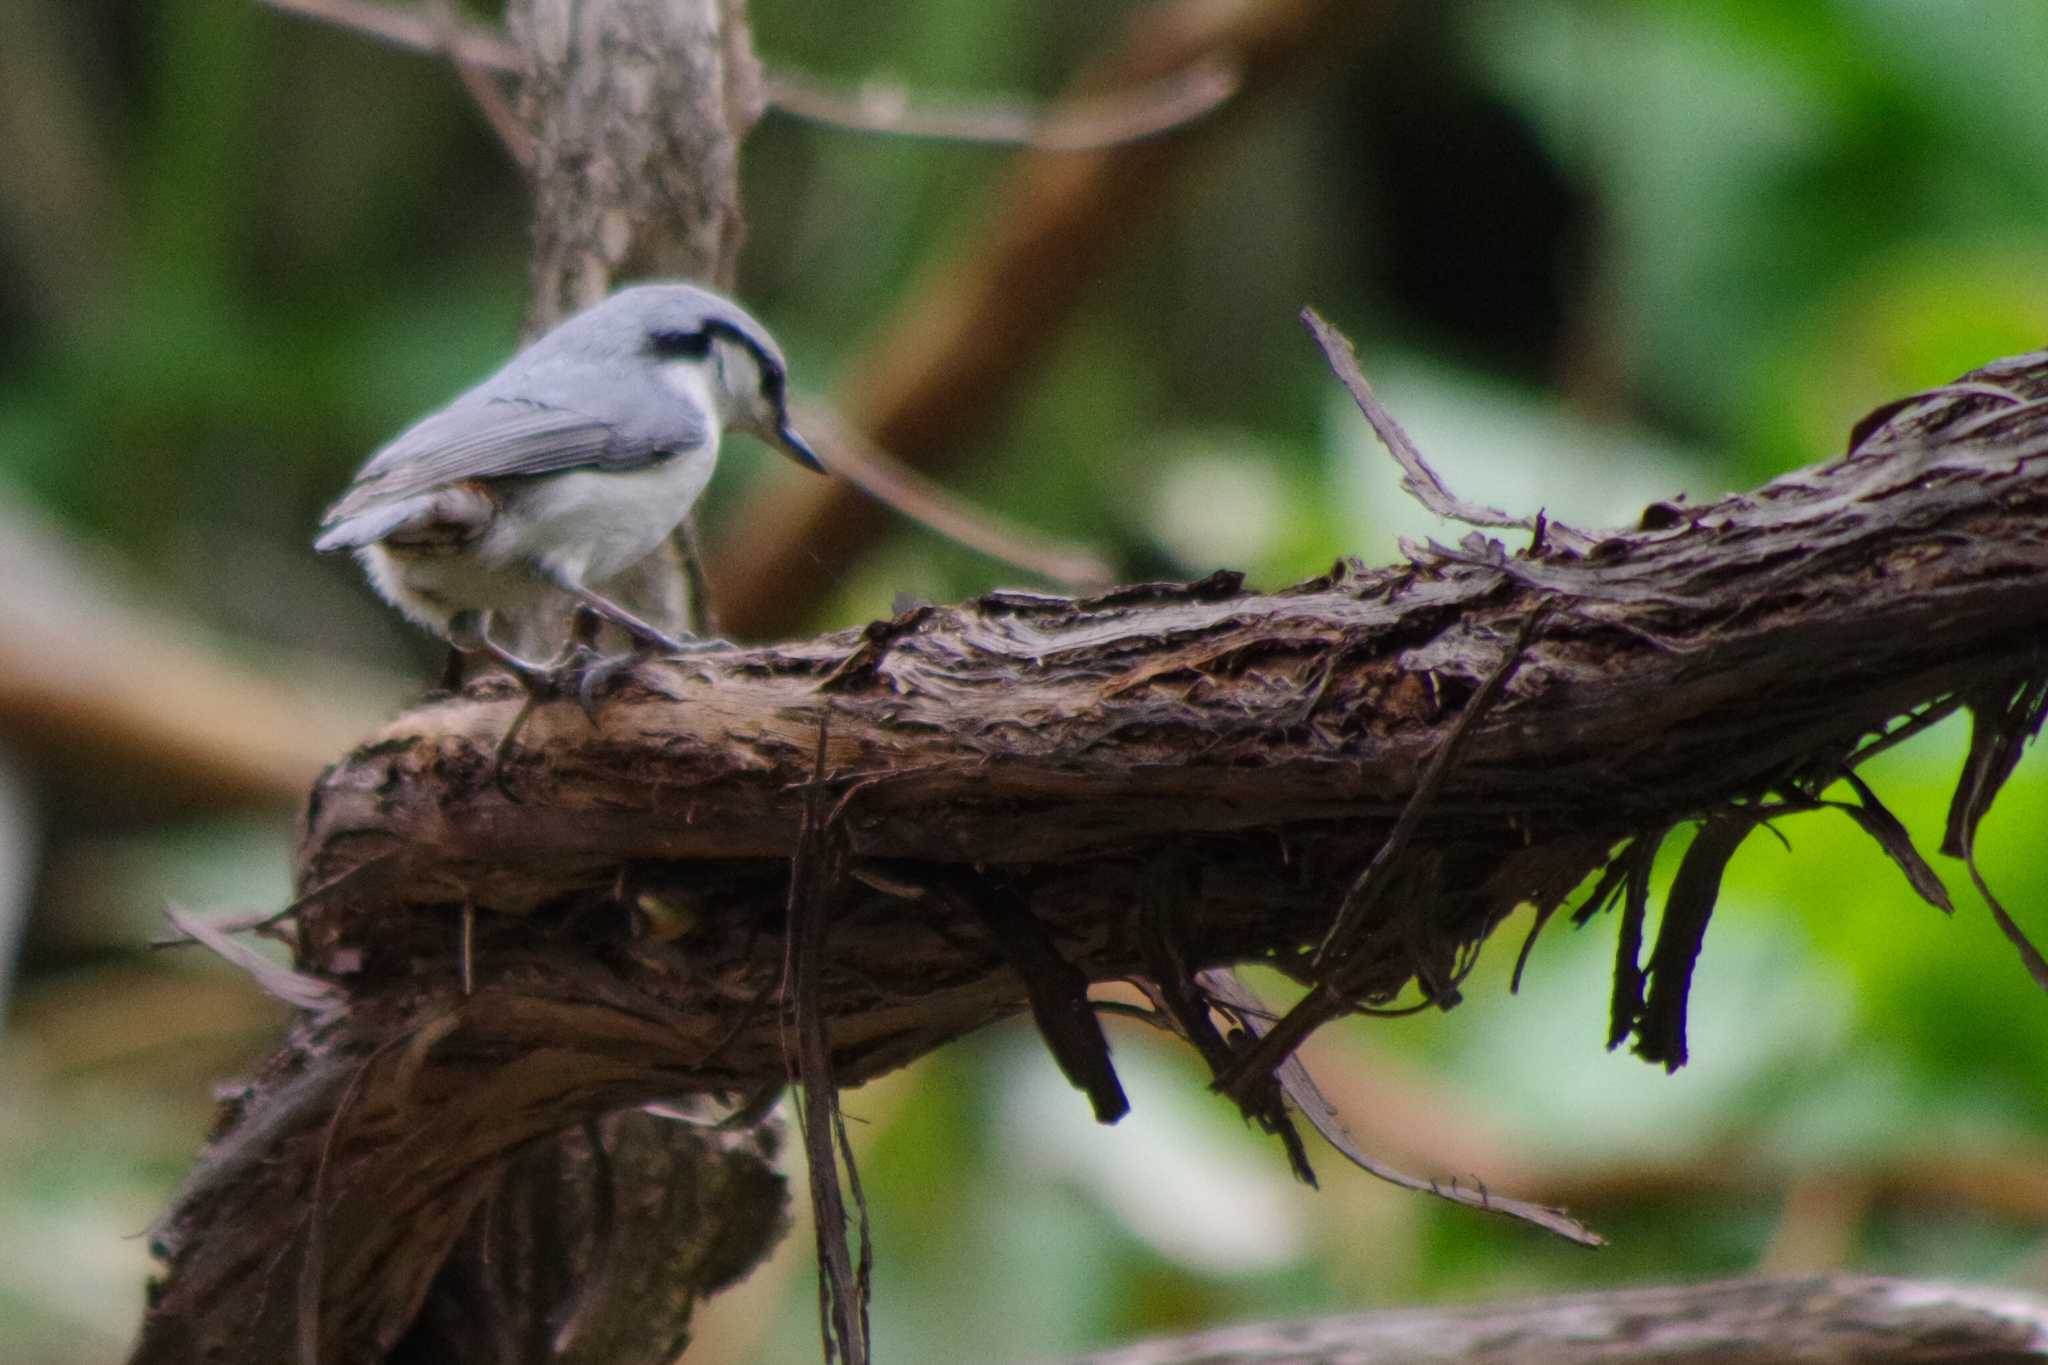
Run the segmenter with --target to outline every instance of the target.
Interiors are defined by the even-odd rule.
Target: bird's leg
[[[573,695],[594,727],[598,728],[599,694],[618,674],[627,672],[654,652],[637,639],[626,653],[601,658],[596,652],[595,643],[605,621],[593,608],[579,602],[572,620],[570,644],[556,663],[564,693]],[[697,642],[685,639],[682,643],[685,649],[701,648]]]
[[[461,648],[450,643],[444,663],[438,690],[450,693],[459,692],[464,681],[467,656]]]
[[[644,650],[676,653],[684,651],[685,645],[604,596],[589,589],[560,569],[542,562],[535,562],[534,569],[539,578],[573,598],[591,613],[620,627]]]
[[[541,579],[573,598],[601,618],[618,626],[630,636],[642,652],[673,654],[732,649],[734,645],[724,640],[679,639],[660,630],[604,596],[586,587],[558,568],[537,562],[534,570]]]
[[[558,666],[537,664],[510,652],[488,636],[489,613],[466,609],[450,619],[446,634],[451,647],[461,656],[481,653],[505,667],[522,685],[527,696],[492,752],[491,781],[508,799],[516,803],[521,799],[505,784],[506,759],[516,739],[539,704],[562,695],[563,670]],[[571,647],[579,647],[572,636]]]
[[[579,604],[572,617],[570,636],[571,647],[594,652],[598,635],[603,623],[602,618],[586,606]]]
[[[606,660],[598,654],[596,644],[605,620],[589,607],[579,602],[573,611],[568,642],[552,665],[565,692],[573,680],[573,695],[594,729],[600,729],[595,691],[597,684],[620,666],[621,660]],[[627,655],[622,661],[629,666],[633,659]]]
[[[566,691],[566,683],[600,658],[597,648],[598,636],[604,621],[588,608],[579,604],[574,607],[567,640],[545,667],[554,675],[558,687]]]
[[[488,632],[489,613],[466,609],[454,615],[449,621],[446,636],[451,646],[466,655],[482,654],[492,659],[521,682],[531,696],[546,698],[559,694],[559,673],[554,667],[522,658],[491,639]]]

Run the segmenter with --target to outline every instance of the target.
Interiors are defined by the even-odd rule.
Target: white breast
[[[533,481],[513,494],[512,516],[501,516],[478,548],[480,559],[494,566],[513,566],[538,558],[586,585],[611,577],[644,558],[674,531],[708,484],[716,466],[720,422],[704,365],[694,362],[676,362],[662,367],[661,379],[710,418],[705,445],[669,456],[643,469],[626,472],[575,471]]]
[[[712,444],[670,456],[655,465],[629,472],[575,471],[538,480],[515,495],[514,516],[501,515],[479,549],[486,563],[510,565],[537,558],[583,583],[608,578],[642,559],[669,536],[707,486],[716,464],[715,432]]]

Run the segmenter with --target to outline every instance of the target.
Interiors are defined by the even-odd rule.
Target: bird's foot
[[[606,657],[592,656],[570,665],[564,680],[565,687],[573,687],[573,696],[594,729],[601,729],[598,717],[600,696],[623,674],[629,674],[644,655],[630,652]]]
[[[636,653],[605,656],[586,643],[575,641],[545,665],[532,665],[511,670],[528,693],[528,703],[520,719],[535,706],[562,700],[574,701],[595,729],[600,729],[598,696],[621,673],[628,672],[643,655]]]
[[[537,664],[503,655],[497,660],[520,684],[528,695],[494,749],[492,764],[492,784],[515,803],[519,800],[506,783],[507,760],[520,733],[539,706],[561,699],[575,699],[594,729],[600,728],[593,692],[592,672],[610,664],[588,645],[576,640],[546,664]]]

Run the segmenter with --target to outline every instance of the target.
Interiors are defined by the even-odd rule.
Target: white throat
[[[726,424],[732,408],[718,381],[715,359],[708,357],[702,359],[681,359],[668,361],[657,367],[660,382],[696,409],[705,413],[722,429]]]

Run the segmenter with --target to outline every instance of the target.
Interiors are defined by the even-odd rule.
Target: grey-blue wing
[[[660,446],[580,413],[518,401],[469,398],[419,421],[376,453],[341,498],[325,514],[322,525],[333,526],[377,506],[466,481],[524,477],[584,468],[635,469],[653,462],[685,443],[671,441]]]

